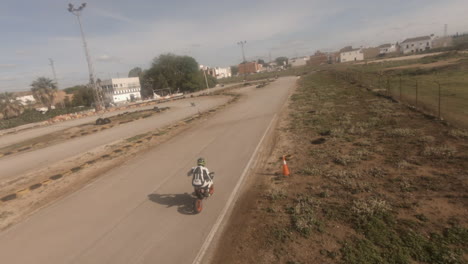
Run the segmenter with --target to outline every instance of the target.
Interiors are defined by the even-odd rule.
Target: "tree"
[[[140,67],[136,67],[132,69],[129,72],[128,76],[129,78],[134,77],[141,77],[143,73],[142,69]]]
[[[148,71],[143,71],[140,78],[140,82],[141,88],[140,93],[142,98],[144,99],[149,98],[153,98],[153,88],[154,80],[146,74],[147,72]]]
[[[258,58],[257,63],[262,65],[264,67],[268,66],[267,65],[263,59],[259,59]]]
[[[0,112],[3,114],[3,118],[8,119],[10,118],[19,116],[22,112],[24,108],[20,101],[16,99],[16,98],[13,93],[5,92],[0,94]]]
[[[30,85],[32,86],[31,90],[35,99],[40,102],[49,109],[50,111],[57,93],[57,87],[56,85],[51,79],[43,77],[39,77]]]
[[[64,107],[66,108],[70,108],[72,106],[72,102],[70,100],[69,96],[65,96],[64,100],[63,104],[64,102]]]
[[[207,76],[208,86],[211,88],[215,87],[217,85],[218,81],[214,76],[208,75]],[[205,85],[206,87],[206,84]]]
[[[231,75],[234,76],[236,76],[238,73],[238,66],[230,66],[231,71]]]
[[[94,93],[93,88],[85,86],[79,86],[74,90],[73,94],[72,105],[75,106],[84,106],[91,107],[94,103]]]
[[[288,58],[286,57],[279,57],[275,59],[275,63],[276,62],[278,66],[283,66],[288,64]]]
[[[197,62],[194,58],[187,56],[180,56],[172,54],[162,54],[153,60],[151,68],[144,74],[142,83],[151,83],[150,88],[144,88],[145,90],[150,89],[161,89],[170,87],[173,91],[178,90],[182,92],[193,92],[204,88],[204,81],[203,72],[199,70],[199,66]],[[147,94],[153,91],[148,90],[143,93]]]

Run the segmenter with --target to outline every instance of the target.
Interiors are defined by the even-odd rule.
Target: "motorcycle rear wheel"
[[[197,214],[201,212],[203,208],[203,204],[202,201],[204,200],[200,199],[195,199],[194,202],[194,210],[195,214]]]

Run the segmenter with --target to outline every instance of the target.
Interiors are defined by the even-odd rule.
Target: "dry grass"
[[[297,173],[287,178],[274,177],[257,179],[266,188],[248,201],[249,207],[238,214],[243,216],[234,232],[226,234],[233,241],[239,241],[216,260],[225,263],[279,263],[344,263],[349,264],[394,263],[466,263],[468,248],[468,227],[468,214],[466,210],[466,189],[468,185],[468,142],[462,131],[429,120],[422,115],[396,103],[335,79],[333,75],[321,72],[302,79],[289,110],[293,113],[287,128],[279,133],[289,140],[287,146],[278,143],[277,152],[294,154],[288,164]],[[276,188],[288,191],[287,197],[276,194]],[[320,144],[314,144],[318,138],[323,138]],[[272,164],[270,169],[275,170],[276,164]]]

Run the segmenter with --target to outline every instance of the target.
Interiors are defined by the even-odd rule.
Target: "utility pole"
[[[203,69],[204,76],[206,84],[208,94],[209,93],[210,93],[209,87],[206,74],[206,70],[204,69]]]
[[[246,77],[247,73],[246,68],[246,62],[247,64],[245,57],[244,45],[247,43],[244,39],[244,41],[241,41],[237,43],[237,44],[241,46],[243,60],[242,64],[245,66],[243,66],[244,72],[244,81],[246,81]]]
[[[51,66],[54,80],[57,87],[58,89],[58,82],[55,69],[54,64],[54,63],[53,59],[49,58],[50,63],[49,65]]]
[[[103,101],[101,96],[100,89],[94,79],[94,71],[90,55],[88,49],[87,44],[82,26],[81,20],[80,18],[82,10],[86,7],[86,3],[82,3],[78,8],[76,8],[70,3],[68,7],[68,11],[77,17],[80,29],[82,39],[86,58],[87,60],[89,75],[89,80],[90,84],[92,87],[94,92],[95,106],[95,110],[98,111],[102,110],[104,107]]]

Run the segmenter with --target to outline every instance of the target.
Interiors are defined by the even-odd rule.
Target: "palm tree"
[[[43,77],[40,77],[34,81],[31,85],[32,86],[31,90],[35,99],[40,102],[49,109],[50,111],[57,93],[57,86],[51,79]]]
[[[23,109],[23,106],[19,100],[17,100],[13,93],[5,92],[0,94],[0,111],[3,115],[3,118],[7,119],[10,118],[18,116],[22,113]]]

